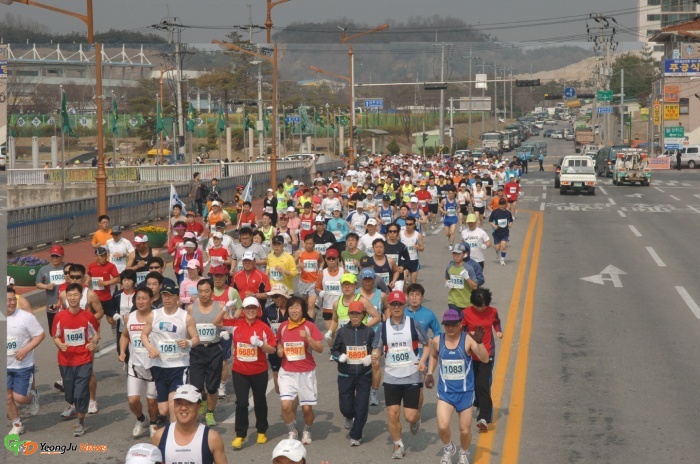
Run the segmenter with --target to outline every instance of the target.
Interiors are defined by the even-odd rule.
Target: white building
[[[651,43],[648,41],[663,29],[663,28],[687,21],[692,19],[700,14],[700,4],[693,0],[637,0],[638,4],[638,16],[637,21],[639,40],[650,44],[653,48],[653,57],[658,60],[663,57],[664,45]]]

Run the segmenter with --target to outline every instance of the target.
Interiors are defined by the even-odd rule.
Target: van
[[[690,145],[684,147],[680,150],[681,152],[681,167],[693,169],[700,166],[700,145]],[[663,154],[670,156],[671,166],[672,170],[676,168],[676,159],[675,150],[668,150]]]
[[[604,146],[603,148],[599,149],[595,157],[595,168],[598,176],[612,177],[614,166],[617,158],[617,154],[623,152],[636,151],[643,151],[640,149],[632,148],[627,145],[616,145],[614,146]]]
[[[7,150],[6,146],[0,146],[0,170],[5,171],[6,167],[7,157]]]

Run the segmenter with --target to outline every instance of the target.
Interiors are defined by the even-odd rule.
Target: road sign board
[[[664,141],[664,149],[668,150],[677,149],[681,149],[683,146],[683,139],[681,138],[665,138]]]
[[[574,98],[576,95],[576,90],[572,87],[565,87],[563,95],[567,98]]]
[[[299,123],[300,121],[300,117],[298,116],[288,116],[286,119],[287,123]]]
[[[382,109],[383,107],[383,99],[366,99],[364,102],[364,107],[370,109]]]
[[[665,127],[664,130],[664,137],[667,138],[682,138],[685,136],[684,127],[682,126],[673,126],[671,127]]]
[[[600,101],[612,101],[613,99],[613,91],[611,90],[605,90],[603,91],[598,91],[597,94],[597,100]]]
[[[680,105],[677,103],[673,104],[664,104],[664,120],[668,121],[673,120],[678,120],[680,113]]]
[[[664,76],[700,76],[700,59],[696,58],[691,59],[678,59],[664,60]]]
[[[613,112],[613,107],[598,107],[597,110],[598,114],[612,114]]]

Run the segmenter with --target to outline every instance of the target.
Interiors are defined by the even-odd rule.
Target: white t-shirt
[[[15,358],[16,351],[30,343],[32,338],[44,333],[44,330],[35,316],[29,312],[16,308],[13,314],[7,318],[7,369],[21,369],[30,367],[34,365],[34,350],[30,351],[25,358],[20,361]]]
[[[120,273],[126,268],[128,254],[134,252],[134,247],[129,240],[122,238],[117,242],[111,238],[107,240],[105,245],[110,254],[109,261],[115,265]],[[123,255],[119,258],[115,258],[115,252]]]
[[[470,257],[477,262],[483,262],[485,259],[482,246],[486,244],[490,239],[487,233],[482,229],[477,227],[475,230],[464,229],[461,234],[463,240],[469,244],[470,248]]]
[[[374,253],[372,245],[372,242],[378,238],[385,239],[383,235],[376,233],[371,236],[367,233],[362,236],[358,242],[358,248],[366,253],[368,256],[373,257]]]

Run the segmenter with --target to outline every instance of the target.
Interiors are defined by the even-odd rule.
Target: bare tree
[[[400,110],[398,119],[402,127],[403,133],[406,137],[406,142],[410,147],[411,143],[411,138],[412,134],[415,130],[416,126],[416,122],[412,115],[412,111],[409,107],[408,109]]]

